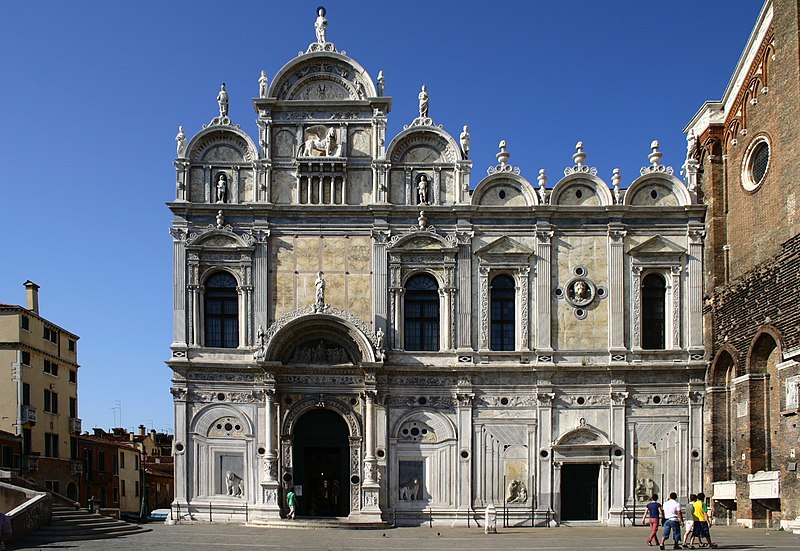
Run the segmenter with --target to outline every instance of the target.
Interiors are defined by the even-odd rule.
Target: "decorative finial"
[[[543,168],[538,171],[537,181],[539,185],[538,192],[541,202],[544,203],[546,202],[546,187],[547,177],[546,172],[544,168]]]
[[[228,94],[226,90],[226,86],[224,82],[221,85],[220,91],[218,94],[217,98],[219,110],[219,115],[220,119],[226,118],[228,116],[229,100]]]
[[[177,156],[181,157],[185,156],[186,140],[186,136],[183,127],[179,125],[179,131],[175,139],[177,143]]]
[[[216,217],[216,224],[218,229],[222,229],[224,227],[225,221],[224,217],[223,212],[222,210],[219,210]]]
[[[612,183],[614,189],[615,201],[618,205],[621,201],[621,192],[620,187],[621,181],[620,168],[613,168]]]
[[[463,129],[460,135],[460,144],[465,158],[469,159],[470,143],[470,136],[468,126],[464,124]]]
[[[427,219],[424,211],[420,211],[420,213],[418,219],[418,224],[420,229],[422,230],[426,228],[428,224],[427,223]]]
[[[575,147],[576,148],[576,152],[572,157],[577,167],[582,167],[583,163],[586,158],[586,154],[584,152],[584,146],[582,141],[578,141]]]
[[[268,93],[268,78],[265,70],[262,70],[260,77],[258,81],[259,85],[259,98],[266,98]]]
[[[419,105],[419,114],[420,118],[429,118],[429,96],[427,92],[426,85],[422,85],[421,91],[418,95]]]
[[[385,93],[385,79],[384,74],[382,70],[380,70],[377,77],[377,93],[379,97],[383,97]]]
[[[326,37],[326,30],[328,22],[325,17],[326,13],[326,9],[322,6],[319,6],[316,11],[317,15],[315,22],[315,31],[318,44],[324,44],[327,42]]]
[[[649,155],[648,159],[654,167],[660,165],[660,159],[664,156],[659,150],[660,145],[658,140],[652,140],[650,147],[652,151]]]
[[[502,165],[506,165],[509,158],[510,158],[510,154],[507,150],[507,144],[505,140],[501,140],[499,144],[500,151],[496,155],[498,162]]]

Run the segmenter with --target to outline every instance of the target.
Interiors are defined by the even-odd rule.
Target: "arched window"
[[[404,319],[404,331],[405,349],[415,351],[439,351],[439,338],[440,312],[438,288],[436,280],[428,275],[416,275],[409,279],[405,288]]]
[[[491,350],[500,351],[513,351],[515,347],[514,337],[515,329],[515,285],[513,279],[505,274],[493,278],[491,282]]]
[[[235,348],[239,345],[238,326],[238,300],[237,283],[234,277],[227,273],[220,272],[211,276],[206,283],[204,307],[205,321],[205,346],[210,347]]]
[[[643,278],[641,295],[642,305],[642,349],[665,349],[665,309],[666,287],[665,278],[661,275],[652,273]]]

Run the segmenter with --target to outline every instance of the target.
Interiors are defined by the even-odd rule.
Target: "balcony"
[[[718,482],[713,482],[713,499],[716,501],[734,501],[737,499],[736,492],[736,481],[722,481]]]
[[[28,405],[23,405],[21,411],[22,423],[25,424],[29,423],[34,425],[37,421],[37,411],[35,407]]]
[[[83,474],[83,465],[81,461],[72,459],[70,462],[70,475],[75,476]]]
[[[39,457],[32,455],[22,455],[22,471],[38,471],[39,467]]]
[[[74,417],[69,417],[69,433],[80,433],[82,428],[82,423],[80,418]]]
[[[780,471],[759,471],[754,474],[748,475],[749,493],[749,498],[754,500],[773,499],[780,499],[781,495],[780,488]]]

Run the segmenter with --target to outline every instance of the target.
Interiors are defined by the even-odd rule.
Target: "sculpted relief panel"
[[[368,157],[371,155],[370,146],[370,133],[366,130],[356,129],[351,132],[349,141],[350,147],[349,155],[356,157]]]

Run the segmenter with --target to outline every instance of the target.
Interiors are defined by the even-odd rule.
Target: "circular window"
[[[500,199],[504,199],[506,196],[506,192],[504,190],[500,190],[498,194],[500,198]]]
[[[742,175],[742,184],[746,191],[755,191],[763,182],[768,171],[771,151],[769,143],[765,136],[758,136],[750,145],[744,156],[745,161],[743,166]]]
[[[655,200],[656,199],[658,198],[658,194],[657,190],[653,189],[650,193],[651,198]]]
[[[578,189],[575,193],[576,198],[581,199],[583,195],[583,194],[582,190]]]

